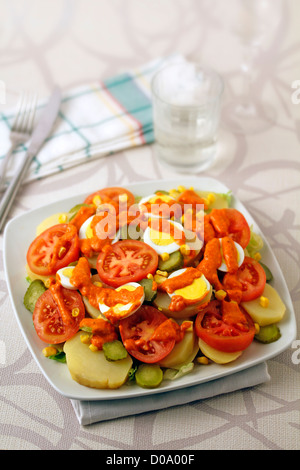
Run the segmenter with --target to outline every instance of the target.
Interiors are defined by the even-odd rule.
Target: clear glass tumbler
[[[214,71],[206,69],[197,64],[184,62],[184,63],[170,65],[164,68],[154,76],[152,83],[153,116],[156,154],[159,160],[174,169],[184,172],[202,171],[210,166],[213,162],[216,154],[217,136],[220,118],[221,104],[224,87],[222,78]]]

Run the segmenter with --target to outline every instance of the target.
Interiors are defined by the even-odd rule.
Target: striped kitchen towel
[[[151,94],[151,81],[154,74],[161,68],[170,63],[185,60],[180,56],[175,54],[165,58],[159,58],[141,67],[105,80],[92,83],[64,92],[60,112],[51,134],[34,160],[24,182],[44,177],[67,169],[79,164],[112,154],[125,149],[151,143],[154,139],[152,117]],[[0,165],[10,145],[9,134],[14,118],[14,112],[0,113]],[[22,145],[15,152],[14,158],[11,158],[7,172],[6,184],[10,179],[18,166],[18,159],[16,154],[26,152],[26,145]],[[40,103],[37,112],[36,119],[46,103]]]

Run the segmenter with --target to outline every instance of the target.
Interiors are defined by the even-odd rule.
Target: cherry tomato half
[[[77,260],[79,255],[79,239],[77,233],[76,227],[70,224],[58,224],[47,229],[34,239],[29,247],[27,254],[27,262],[31,271],[36,274],[45,276],[53,274],[58,270]]]
[[[79,329],[79,325],[85,314],[85,309],[80,294],[76,291],[61,287],[61,288],[54,298],[50,289],[46,290],[37,300],[33,314],[33,323],[38,336],[43,341],[50,344],[56,344],[61,343],[71,338]],[[62,309],[61,305],[65,305]]]
[[[242,293],[241,301],[243,302],[252,300],[262,295],[266,282],[266,275],[264,270],[260,263],[252,258],[246,256],[243,263],[240,267],[235,274],[227,274],[224,276],[223,283],[225,289],[230,289],[232,284],[232,275],[234,280],[240,286]]]
[[[99,254],[96,266],[100,279],[108,285],[114,287],[118,287],[129,282],[137,282],[146,277],[148,273],[154,274],[158,265],[158,256],[155,250],[145,243],[137,240],[123,240],[113,244]]]
[[[197,315],[195,323],[195,328],[197,336],[210,346],[220,351],[227,352],[236,352],[245,350],[252,342],[255,334],[255,329],[254,324],[251,318],[244,309],[235,302],[229,302],[225,301],[213,300],[202,310]]]
[[[157,327],[168,319],[165,315],[155,308],[147,305],[144,305],[132,315],[120,321],[119,329],[123,343],[129,354],[141,362],[150,363],[158,362],[167,356],[172,350],[175,344],[175,339],[166,339],[166,341],[160,341],[150,340]]]

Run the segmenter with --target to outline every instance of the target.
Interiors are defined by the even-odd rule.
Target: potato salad
[[[281,336],[280,323],[287,309],[272,283],[272,274],[262,258],[263,240],[253,230],[243,214],[231,205],[231,193],[224,194],[180,186],[167,191],[159,189],[143,198],[122,187],[107,187],[92,193],[66,212],[56,213],[41,222],[27,251],[26,272],[28,287],[24,295],[24,306],[32,314],[34,328],[42,344],[41,351],[45,359],[63,362],[72,379],[83,386],[99,389],[116,389],[131,383],[149,389],[159,387],[163,381],[174,380],[198,368],[209,367],[211,363],[226,364],[235,361],[256,341],[267,344],[278,340]]]

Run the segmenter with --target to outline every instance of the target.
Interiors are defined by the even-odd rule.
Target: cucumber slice
[[[154,388],[158,387],[161,383],[163,379],[163,373],[161,368],[156,364],[141,364],[138,368],[135,374],[135,378],[137,385],[143,388]]]
[[[157,294],[157,290],[155,288],[153,291],[153,281],[152,279],[144,278],[146,279],[142,279],[139,283],[144,288],[145,300],[146,302],[150,302],[154,300],[156,298]]]
[[[46,291],[46,288],[44,284],[41,280],[37,279],[33,281],[32,281],[26,291],[23,302],[26,309],[33,313],[37,299]]]
[[[271,281],[273,278],[272,272],[270,270],[264,263],[260,262],[260,264],[263,268],[265,272],[266,276],[266,280],[269,281]]]
[[[141,228],[139,226],[131,225],[126,225],[122,227],[121,226],[120,234],[120,238],[123,240],[131,239],[136,240],[141,240],[143,236],[143,232]]]
[[[76,216],[78,212],[81,208],[82,207],[92,207],[94,206],[90,204],[86,204],[82,203],[84,204],[78,204],[73,207],[69,210],[69,214],[72,214],[69,219],[70,222],[75,216]]]
[[[183,261],[183,256],[180,251],[176,251],[176,252],[170,254],[169,259],[165,261],[164,262],[161,258],[159,259],[158,268],[160,270],[169,272],[174,271],[183,267],[184,259]]]
[[[259,333],[255,335],[255,339],[262,343],[267,344],[277,341],[281,336],[281,334],[280,330],[278,326],[274,324],[273,324],[261,327]]]
[[[115,340],[113,341],[104,343],[103,346],[103,350],[105,357],[108,361],[117,361],[126,358],[128,354],[127,351],[120,340]]]

